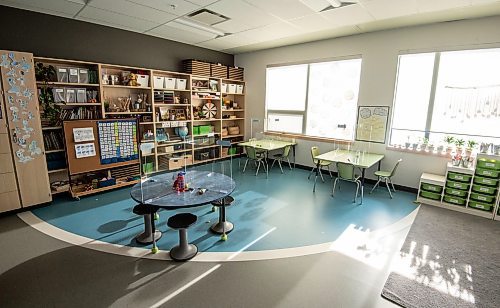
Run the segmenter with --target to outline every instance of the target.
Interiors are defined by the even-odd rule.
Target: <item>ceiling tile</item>
[[[185,0],[192,3],[203,7],[219,1],[220,0]]]
[[[305,32],[319,31],[332,28],[330,22],[324,17],[319,14],[310,14],[310,15],[291,20],[288,21],[301,29],[300,32],[307,33]]]
[[[202,6],[197,5],[187,1],[181,0],[167,0],[169,1],[161,0],[128,0],[128,1],[151,8],[156,10],[160,10],[178,16],[182,16],[198,9]],[[172,7],[173,4],[175,8]]]
[[[249,40],[257,42],[261,42],[263,41],[279,39],[297,34],[297,28],[287,23],[283,22],[277,23],[258,28],[253,29],[238,33],[242,37],[248,38]]]
[[[213,27],[221,30],[227,33],[236,33],[247,30],[251,29],[252,27],[231,19],[231,20],[226,21],[215,25]]]
[[[159,25],[159,23],[155,23],[153,22],[124,15],[88,6],[81,11],[82,12],[78,15],[77,19],[91,22],[103,24],[132,31],[139,32],[143,32]]]
[[[208,6],[207,8],[215,12],[226,16],[230,18],[238,21],[253,28],[268,25],[274,23],[281,21],[280,20],[253,6],[241,0],[222,0],[220,1]]]
[[[470,0],[438,0],[440,1],[432,0],[417,0],[418,10],[420,13],[438,11],[450,9],[461,7],[469,6],[470,4]]]
[[[417,12],[417,0],[407,0],[403,1],[399,0],[378,0],[376,1],[365,1],[361,2],[361,6],[365,8],[371,15],[377,19],[383,19],[399,17],[418,13]]]
[[[3,5],[37,12],[64,17],[72,18],[83,6],[82,4],[79,4],[73,1],[55,0],[14,0],[12,1],[9,0],[5,1],[0,1],[0,4]]]
[[[242,46],[249,44],[248,38],[244,38],[237,34],[232,34],[234,35],[230,35],[219,38],[217,38],[204,42],[200,43],[199,45],[206,48],[217,50],[219,50],[231,48]]]
[[[266,12],[278,17],[286,20],[300,17],[314,13],[314,11],[299,1],[295,0],[244,0],[248,3],[261,9]]]
[[[174,19],[176,16],[162,11],[141,5],[136,4],[125,0],[93,0],[89,2],[89,6],[132,17],[139,19],[146,20],[152,22],[161,24]]]
[[[331,5],[325,0],[298,0],[302,3],[308,7],[313,11],[315,12],[319,12]]]
[[[168,39],[190,44],[195,44],[209,40],[214,38],[215,36],[214,34],[194,32],[197,29],[190,29],[191,31],[186,30],[182,29],[182,25],[171,22],[153,29],[145,33],[152,35]]]
[[[354,25],[362,23],[369,22],[375,20],[373,16],[370,15],[368,11],[359,4],[354,4],[347,6],[333,9],[320,13],[323,17],[329,20],[329,23],[334,27],[339,27],[349,25]]]

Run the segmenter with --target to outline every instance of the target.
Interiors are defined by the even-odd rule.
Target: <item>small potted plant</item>
[[[410,144],[411,146],[410,140],[410,136],[407,136],[407,140],[405,144],[405,148],[408,149],[410,149]]]
[[[449,156],[451,153],[453,148],[452,144],[453,146],[455,139],[453,136],[447,136],[444,138],[444,142],[445,142],[447,146],[446,148],[446,152]]]
[[[461,138],[459,138],[455,140],[455,144],[457,152],[461,154],[463,150],[463,147],[465,143],[465,140]]]
[[[428,152],[428,148],[427,150],[429,143],[429,139],[425,137],[422,139],[421,140],[420,144],[421,150],[425,150],[424,151]]]
[[[429,141],[427,147],[427,151],[431,153],[434,153],[435,147],[435,145],[433,143]]]
[[[444,150],[444,145],[440,143],[441,144],[437,145],[436,150],[437,153],[442,153]]]
[[[468,140],[467,145],[466,152],[466,156],[470,157],[471,156],[474,149],[477,144],[477,142],[473,140]]]
[[[458,166],[460,165],[462,161],[462,157],[461,152],[458,152],[453,155],[452,156],[452,165],[454,166]]]
[[[473,160],[472,157],[468,156],[464,156],[463,158],[462,156],[462,166],[465,168],[469,168],[471,165]]]

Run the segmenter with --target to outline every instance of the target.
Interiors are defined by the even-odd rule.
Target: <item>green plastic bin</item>
[[[470,182],[470,181],[472,177],[471,175],[459,173],[452,172],[448,172],[448,179],[455,181],[466,182]]]
[[[491,159],[479,158],[477,161],[477,167],[481,168],[497,170],[500,170],[500,161],[498,160]]]
[[[142,165],[143,173],[146,174],[152,173],[154,170],[154,163],[152,162],[146,162],[148,163],[143,163]]]
[[[448,195],[452,196],[465,197],[467,195],[467,191],[463,190],[450,188],[446,188],[445,193]]]
[[[479,168],[476,168],[476,175],[487,177],[495,178],[499,178],[500,172],[495,170]]]
[[[200,126],[199,127],[199,134],[203,135],[204,134],[208,134],[212,132],[213,130],[212,131],[212,126],[208,125],[202,125]]]
[[[452,181],[448,180],[446,183],[446,186],[452,188],[464,190],[468,190],[469,188],[469,184],[465,183]]]
[[[425,190],[421,190],[423,191],[420,191],[420,196],[421,196],[428,199],[436,200],[440,200],[441,196],[440,194],[426,191]]]
[[[479,193],[484,194],[494,195],[496,191],[497,190],[493,187],[485,186],[475,184],[472,186],[472,190]]]
[[[498,180],[496,179],[489,178],[485,177],[475,176],[474,179],[474,183],[477,184],[492,186],[496,187],[497,185],[498,187]]]
[[[195,135],[199,135],[200,133],[200,131],[199,126],[193,126],[193,130],[192,134]]]
[[[469,207],[478,209],[487,211],[491,211],[493,206],[492,205],[479,202],[472,200],[470,201],[469,202]]]
[[[426,183],[422,183],[421,186],[422,189],[428,191],[437,193],[441,193],[443,189],[443,187],[438,185],[430,184]]]
[[[444,199],[444,201],[448,203],[457,205],[464,206],[466,202],[466,199],[460,198],[461,197],[447,196],[445,194]]]
[[[479,194],[479,193],[472,192],[470,196],[470,198],[480,202],[489,204],[493,204],[495,200],[495,196]]]

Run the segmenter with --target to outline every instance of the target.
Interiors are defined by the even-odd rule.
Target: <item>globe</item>
[[[182,127],[180,127],[176,128],[176,133],[180,136],[182,140],[186,140],[185,139],[189,132],[188,127],[184,126]]]

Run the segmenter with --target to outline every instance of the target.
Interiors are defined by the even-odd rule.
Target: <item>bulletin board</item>
[[[356,136],[355,140],[362,141],[377,143],[385,143],[389,112],[389,106],[358,106],[358,116],[356,130]]]
[[[101,120],[72,120],[63,122],[65,142],[66,143],[68,166],[70,175],[78,174],[102,170],[139,163],[138,157],[137,138],[137,129],[138,125],[136,119],[103,119]],[[108,124],[112,127],[120,127],[122,123],[130,124],[131,129],[136,135],[120,134],[116,130],[112,130],[115,135],[114,144],[109,144],[106,136],[99,132],[99,125]],[[126,157],[122,157],[120,153],[127,153],[119,149],[120,156],[116,155],[117,151],[115,147],[115,155],[116,159],[111,159],[104,161],[102,158],[101,145],[106,149],[110,149],[114,146],[120,147],[120,142],[123,144],[135,144],[135,153]],[[94,139],[87,138],[80,142],[75,141],[74,131],[92,128]],[[91,152],[94,148],[94,153]]]

